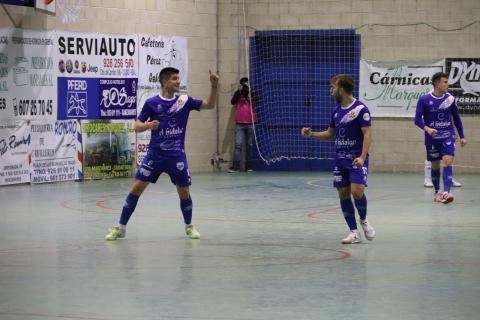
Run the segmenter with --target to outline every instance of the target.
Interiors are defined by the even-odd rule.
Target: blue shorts
[[[177,186],[182,187],[186,187],[191,185],[191,177],[189,173],[187,160],[185,154],[175,158],[162,157],[155,154],[155,152],[149,150],[147,154],[138,168],[135,177],[135,179],[148,182],[155,183],[163,172],[167,173],[170,177],[172,183]]]
[[[363,167],[353,167],[352,165],[346,166],[335,166],[333,172],[334,179],[333,182],[333,186],[336,188],[343,188],[348,186],[352,183],[363,185],[367,186],[368,168],[368,160],[366,160]]]
[[[452,137],[444,141],[438,142],[427,142],[426,146],[427,156],[427,160],[430,161],[436,161],[441,160],[444,155],[449,155],[454,156],[455,154],[455,141],[454,137]]]

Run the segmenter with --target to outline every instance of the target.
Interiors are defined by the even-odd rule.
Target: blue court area
[[[348,232],[339,208],[336,191],[331,188],[331,173],[289,172],[253,172],[236,174],[216,173],[193,175],[192,196],[194,204],[194,222],[202,235],[201,241],[185,238],[178,197],[167,176],[162,176],[157,184],[148,188],[130,222],[126,240],[107,242],[103,240],[109,226],[115,225],[132,179],[121,179],[36,185],[19,185],[0,188],[1,215],[0,230],[0,319],[76,319],[89,320],[166,319],[245,320],[296,319],[477,319],[480,312],[480,222],[479,175],[456,175],[464,187],[454,189],[455,201],[448,205],[434,203],[432,189],[423,189],[423,175],[371,173],[367,192],[370,220],[377,232],[376,240],[356,245],[341,245],[340,241]]]

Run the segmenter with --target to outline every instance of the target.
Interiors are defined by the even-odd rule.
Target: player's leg
[[[454,200],[453,196],[450,191],[452,185],[453,175],[453,166],[455,150],[455,142],[454,138],[452,138],[442,143],[441,150],[440,152],[442,157],[443,170],[443,174],[444,192],[442,195],[442,203],[449,203]]]
[[[431,162],[427,160],[425,160],[425,166],[424,173],[425,171],[424,182],[424,187],[428,188],[432,188],[433,186],[432,180],[431,177]]]
[[[368,173],[368,159],[361,168],[353,168],[350,172],[350,180],[351,184],[350,186],[352,195],[354,199],[355,206],[357,210],[360,217],[360,224],[364,232],[366,239],[372,241],[375,237],[375,231],[367,219],[367,198],[365,194],[365,187],[367,183]]]
[[[183,155],[177,159],[171,161],[166,171],[169,175],[172,182],[176,186],[180,201],[180,207],[183,217],[185,225],[185,231],[187,235],[192,239],[200,239],[200,234],[192,223],[193,202],[190,195],[189,187],[191,184],[191,177],[189,173],[188,167],[188,163],[185,155]]]
[[[435,193],[434,198],[434,202],[441,202],[441,194],[439,193],[440,183],[440,163],[441,157],[440,150],[440,146],[436,144],[428,144],[426,146],[427,156],[427,160],[431,162],[431,179]]]
[[[105,239],[111,241],[123,238],[125,238],[126,234],[126,226],[128,222],[136,207],[139,198],[150,182],[146,181],[135,179],[131,189],[125,200],[120,217],[118,226],[110,228],[108,233],[105,237]]]
[[[200,239],[200,234],[192,223],[192,217],[193,203],[190,194],[189,187],[187,186],[182,187],[177,185],[177,190],[180,200],[180,207],[183,215],[185,226],[185,231],[187,235],[192,239]]]
[[[133,184],[130,191],[125,200],[120,217],[118,226],[110,228],[108,233],[105,237],[106,240],[114,240],[125,237],[126,233],[126,226],[136,207],[138,200],[150,182],[155,183],[158,179],[161,173],[161,163],[155,160],[155,155],[148,153],[137,170]]]
[[[448,203],[453,202],[454,198],[451,192],[450,192],[452,184],[453,176],[453,164],[454,156],[452,155],[445,155],[442,157],[443,169],[444,194],[443,192],[442,197],[442,203]]]
[[[342,238],[341,243],[345,244],[360,243],[361,239],[360,233],[358,231],[355,215],[355,209],[351,197],[351,193],[349,177],[349,173],[347,169],[338,167],[335,167],[333,171],[334,179],[333,185],[337,190],[339,197],[341,209],[345,220],[347,224],[350,231],[348,235],[343,239]]]

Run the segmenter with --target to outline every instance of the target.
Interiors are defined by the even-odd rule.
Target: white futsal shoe
[[[372,241],[375,237],[376,234],[374,229],[369,223],[367,219],[363,220],[360,219],[360,224],[364,232],[365,238],[370,241]]]
[[[341,243],[344,244],[350,244],[361,243],[361,236],[358,230],[352,230],[345,238],[341,240]]]

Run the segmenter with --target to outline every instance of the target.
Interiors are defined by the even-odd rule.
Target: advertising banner
[[[57,88],[54,56],[56,39],[54,31],[38,31],[18,29],[0,29],[0,119],[56,119]]]
[[[186,37],[168,36],[139,35],[139,89],[160,89],[160,85],[159,74],[161,70],[166,67],[173,67],[179,70],[180,80],[181,81],[180,88],[181,91],[187,91],[188,75],[188,62],[187,41]]]
[[[136,96],[138,72],[137,35],[124,35],[77,33],[57,31],[58,39],[58,62],[58,119],[133,119],[136,115]]]
[[[480,114],[480,58],[446,58],[446,72],[449,76],[449,91],[456,99],[456,103],[461,114]]]
[[[0,122],[0,185],[23,183],[30,182],[28,153],[28,148],[30,137],[30,128],[28,120],[13,120]]]
[[[377,62],[365,60],[361,60],[360,67],[360,82],[359,99],[365,103],[371,112],[372,117],[414,117],[418,98],[432,90],[431,79],[433,74],[444,70],[445,61],[409,62],[405,61],[397,62]]]
[[[49,122],[32,121],[31,125],[30,134],[30,147],[31,163],[30,170],[32,183],[39,183],[63,181],[80,179],[82,176],[82,164],[78,158],[78,152],[81,148],[80,138],[81,134],[81,128],[78,120],[57,121],[53,120]]]
[[[97,179],[117,177],[129,177],[133,175],[135,164],[135,140],[134,121],[106,120],[98,120],[96,121],[82,121],[82,130],[83,150],[84,159],[83,172],[85,179]]]

